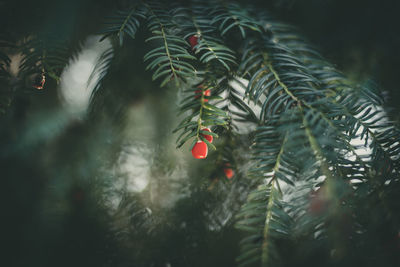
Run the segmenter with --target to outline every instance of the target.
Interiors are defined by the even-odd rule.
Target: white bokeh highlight
[[[111,46],[110,40],[106,39],[99,43],[99,36],[89,36],[85,42],[81,51],[78,56],[70,61],[69,66],[62,72],[59,90],[62,101],[67,111],[79,115],[84,114],[88,107],[91,94],[98,78],[98,75],[94,75],[89,84],[88,82],[89,78],[99,57],[105,50]]]

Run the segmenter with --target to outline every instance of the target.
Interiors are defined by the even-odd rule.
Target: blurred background
[[[160,89],[156,83],[152,83],[150,73],[144,71],[143,55],[146,51],[140,41],[131,41],[121,49],[118,59],[111,71],[112,79],[105,79],[106,92],[100,96],[88,117],[89,98],[95,82],[87,83],[99,55],[111,45],[107,40],[100,42],[95,33],[101,28],[103,19],[111,10],[126,5],[126,1],[82,0],[58,1],[14,1],[0,1],[0,32],[17,41],[33,32],[49,30],[71,40],[76,48],[76,54],[62,74],[60,84],[49,78],[44,90],[24,90],[16,94],[12,107],[0,119],[0,208],[1,266],[234,266],[242,233],[233,228],[232,214],[238,209],[245,198],[243,194],[249,186],[245,179],[247,153],[238,149],[230,152],[236,171],[233,180],[226,179],[216,153],[201,161],[192,159],[188,146],[175,150],[176,135],[171,133],[180,120],[176,116],[179,93],[174,89]],[[258,1],[240,1],[265,9],[282,21],[293,24],[330,61],[354,81],[365,84],[372,78],[381,89],[387,102],[387,111],[393,120],[400,123],[400,91],[397,87],[400,57],[399,2],[386,0],[284,0]],[[20,57],[10,49],[11,71],[16,82]],[[140,31],[137,38],[142,39]]]

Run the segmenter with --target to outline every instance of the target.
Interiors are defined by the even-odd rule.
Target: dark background
[[[387,98],[389,106],[396,110],[390,113],[398,122],[400,106],[397,102],[400,96],[400,91],[397,87],[397,81],[400,70],[399,66],[400,54],[399,50],[400,44],[399,15],[400,5],[399,1],[393,0],[293,0],[256,0],[254,1],[239,1],[245,4],[252,4],[258,8],[263,7],[283,21],[297,26],[306,38],[322,52],[325,57],[354,80],[362,82],[371,78],[385,91],[389,92]],[[16,0],[14,1],[0,1],[1,16],[0,20],[1,30],[10,32],[16,36],[32,30],[48,29],[63,32],[78,40],[87,35],[96,31],[101,27],[100,23],[106,14],[115,7],[125,6],[128,1],[123,0],[115,1],[93,1],[89,0],[53,1],[30,1]]]
[[[387,101],[389,105],[396,110],[391,113],[398,122],[400,106],[398,102],[400,98],[400,92],[397,81],[400,70],[399,62],[400,58],[399,48],[400,44],[400,18],[399,14],[400,6],[399,1],[384,0],[380,1],[368,0],[364,1],[350,0],[288,0],[286,1],[276,1],[271,8],[283,20],[298,26],[311,43],[317,46],[325,57],[351,78],[362,83],[369,79],[373,79],[382,89],[388,91]]]

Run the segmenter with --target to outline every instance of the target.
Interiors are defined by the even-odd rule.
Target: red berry
[[[202,134],[202,135],[205,139],[211,143],[213,142],[213,137],[212,135]],[[208,128],[204,128],[201,130],[210,132],[212,131]]]
[[[194,48],[198,43],[198,37],[195,35],[193,35],[189,37],[189,40],[188,40],[192,48],[193,50]]]
[[[208,152],[208,148],[206,143],[202,141],[197,141],[197,142],[192,149],[192,154],[194,158],[199,159],[203,159],[207,157]]]
[[[41,89],[43,89],[45,82],[45,76],[43,72],[42,74],[38,75],[35,79],[35,81],[33,87],[40,90]]]
[[[224,168],[223,170],[227,178],[230,179],[234,176],[234,171],[230,168]]]

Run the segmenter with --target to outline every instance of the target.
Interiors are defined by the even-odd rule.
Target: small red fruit
[[[213,142],[213,137],[212,135],[202,134],[202,135],[205,139],[211,143]],[[201,130],[210,132],[212,131],[208,128],[204,128]]]
[[[234,171],[230,168],[224,168],[223,170],[227,179],[231,179],[234,175]]]
[[[45,82],[45,77],[44,73],[37,75],[37,77],[36,77],[34,82],[33,87],[40,90],[43,89]]]
[[[203,159],[207,157],[208,152],[208,148],[206,143],[202,141],[197,141],[197,142],[192,149],[192,156],[197,159]]]
[[[194,35],[190,36],[188,40],[192,48],[193,50],[194,48],[198,43],[198,36]]]

